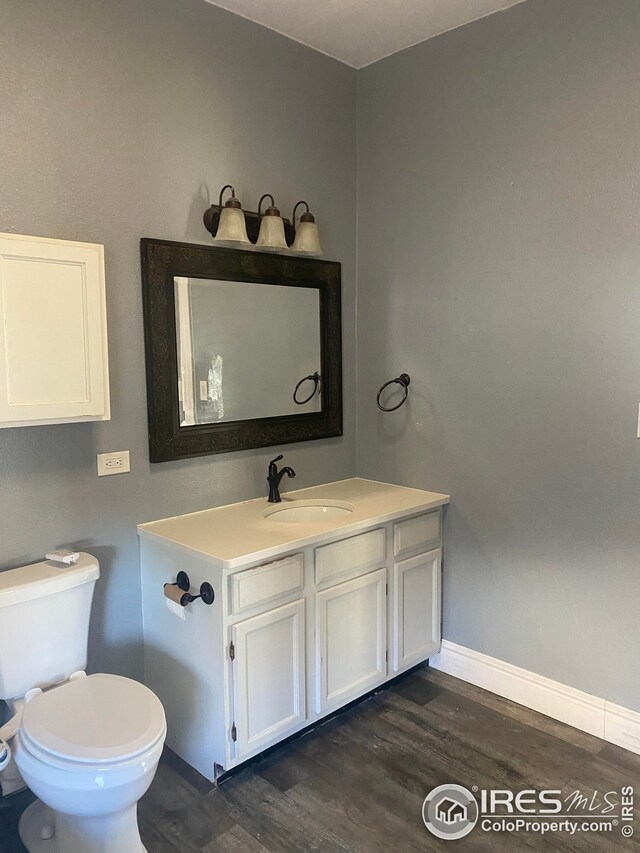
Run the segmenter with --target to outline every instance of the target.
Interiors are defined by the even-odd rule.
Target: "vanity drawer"
[[[330,584],[336,579],[343,579],[346,575],[356,577],[373,564],[384,562],[386,554],[385,539],[385,531],[382,527],[315,549],[315,578],[317,586]]]
[[[233,615],[244,612],[264,603],[274,602],[290,594],[301,591],[304,585],[303,554],[296,554],[286,558],[239,572],[230,577],[230,601],[231,611]]]
[[[437,510],[394,524],[394,552],[395,556],[424,547],[430,546],[439,541],[441,534],[441,510]]]

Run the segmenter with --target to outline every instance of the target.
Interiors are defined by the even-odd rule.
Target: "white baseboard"
[[[529,708],[636,753],[640,754],[640,713],[636,712],[529,671],[443,639],[440,653],[432,657],[429,662],[432,667],[480,687]]]
[[[605,709],[605,730],[604,739],[635,753],[640,754],[640,714],[628,709],[610,702],[606,702]]]

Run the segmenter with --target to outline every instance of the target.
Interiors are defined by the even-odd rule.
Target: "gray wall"
[[[450,640],[640,710],[640,688],[636,651],[640,644],[640,443],[636,437],[640,376],[640,10],[636,0],[535,0],[433,39],[359,72],[358,385],[358,474],[452,493],[453,501],[445,522],[446,540],[444,636]],[[392,415],[379,415],[374,405],[377,386],[404,370],[412,375],[410,405]]]
[[[355,72],[327,57],[197,0],[0,0],[0,230],[105,243],[112,406],[112,422],[0,430],[0,568],[40,559],[53,546],[81,547],[100,556],[103,571],[93,612],[90,667],[136,676],[142,675],[140,584],[136,523],[265,494],[267,462],[275,453],[270,449],[150,466],[148,460],[145,385],[138,243],[143,236],[207,243],[201,214],[224,182],[233,182],[242,201],[253,210],[261,193],[271,191],[284,212],[305,197],[317,216],[326,256],[343,262],[344,359],[346,387],[353,387],[355,372],[354,314],[355,304]],[[285,446],[286,460],[298,471],[297,486],[350,476],[355,470],[355,399],[349,394],[345,400],[345,434],[342,439]],[[97,480],[95,453],[129,448],[133,473]]]
[[[634,435],[640,388],[640,241],[639,236],[640,25],[636,0],[534,0],[437,38],[359,72],[358,473],[453,494],[446,522],[445,637],[640,710],[634,650],[640,641],[638,555],[640,551],[640,445]],[[355,381],[355,72],[315,52],[197,0],[0,0],[0,230],[105,243],[106,251],[113,419],[105,424],[0,430],[0,568],[38,559],[51,546],[68,545],[96,552],[104,567],[93,617],[91,667],[141,676],[139,567],[135,523],[262,494],[269,449],[153,466],[148,463],[138,244],[141,235],[206,243],[200,215],[222,183],[231,179],[248,207],[270,190],[284,211],[306,196],[319,219],[326,256],[343,261],[345,388]],[[355,399],[347,389],[344,438],[284,448],[302,486],[352,475],[355,468]],[[380,383],[404,370],[412,375],[410,405],[392,415],[378,415],[374,395]],[[132,450],[132,474],[97,480],[95,453],[126,448]]]

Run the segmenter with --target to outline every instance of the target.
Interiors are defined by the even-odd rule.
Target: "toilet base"
[[[29,853],[109,853],[116,850],[120,853],[148,853],[140,841],[137,825],[135,806],[123,813],[109,816],[108,821],[118,837],[117,847],[113,846],[113,834],[107,843],[101,828],[105,826],[106,818],[79,818],[66,815],[57,815],[40,800],[35,800],[23,813],[19,822],[19,837]],[[59,833],[45,839],[41,836],[49,834],[48,828],[54,828],[57,820],[59,825]],[[61,834],[64,838],[62,850],[59,843]],[[124,837],[129,835],[130,843]]]
[[[53,812],[40,801],[36,799],[23,813],[19,822],[19,833],[21,841],[30,853],[44,853],[48,851],[52,853],[58,853],[58,847],[54,836],[46,841],[42,839],[41,832],[44,827],[53,823]]]

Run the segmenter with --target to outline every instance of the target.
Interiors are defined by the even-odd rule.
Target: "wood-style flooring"
[[[435,786],[453,781],[468,788],[560,789],[568,794],[577,789],[590,795],[632,785],[640,799],[640,757],[436,671],[424,668],[301,738],[278,748],[216,789],[167,752],[152,785],[138,807],[141,835],[149,853],[397,853],[425,851],[505,851],[599,852],[640,850],[640,813],[636,807],[633,838],[624,839],[619,831],[566,835],[502,834],[475,829],[467,838],[454,842],[437,840],[425,829],[420,812],[425,795]],[[15,831],[19,813],[30,801],[30,794],[20,794],[0,804],[0,853],[23,853]]]

